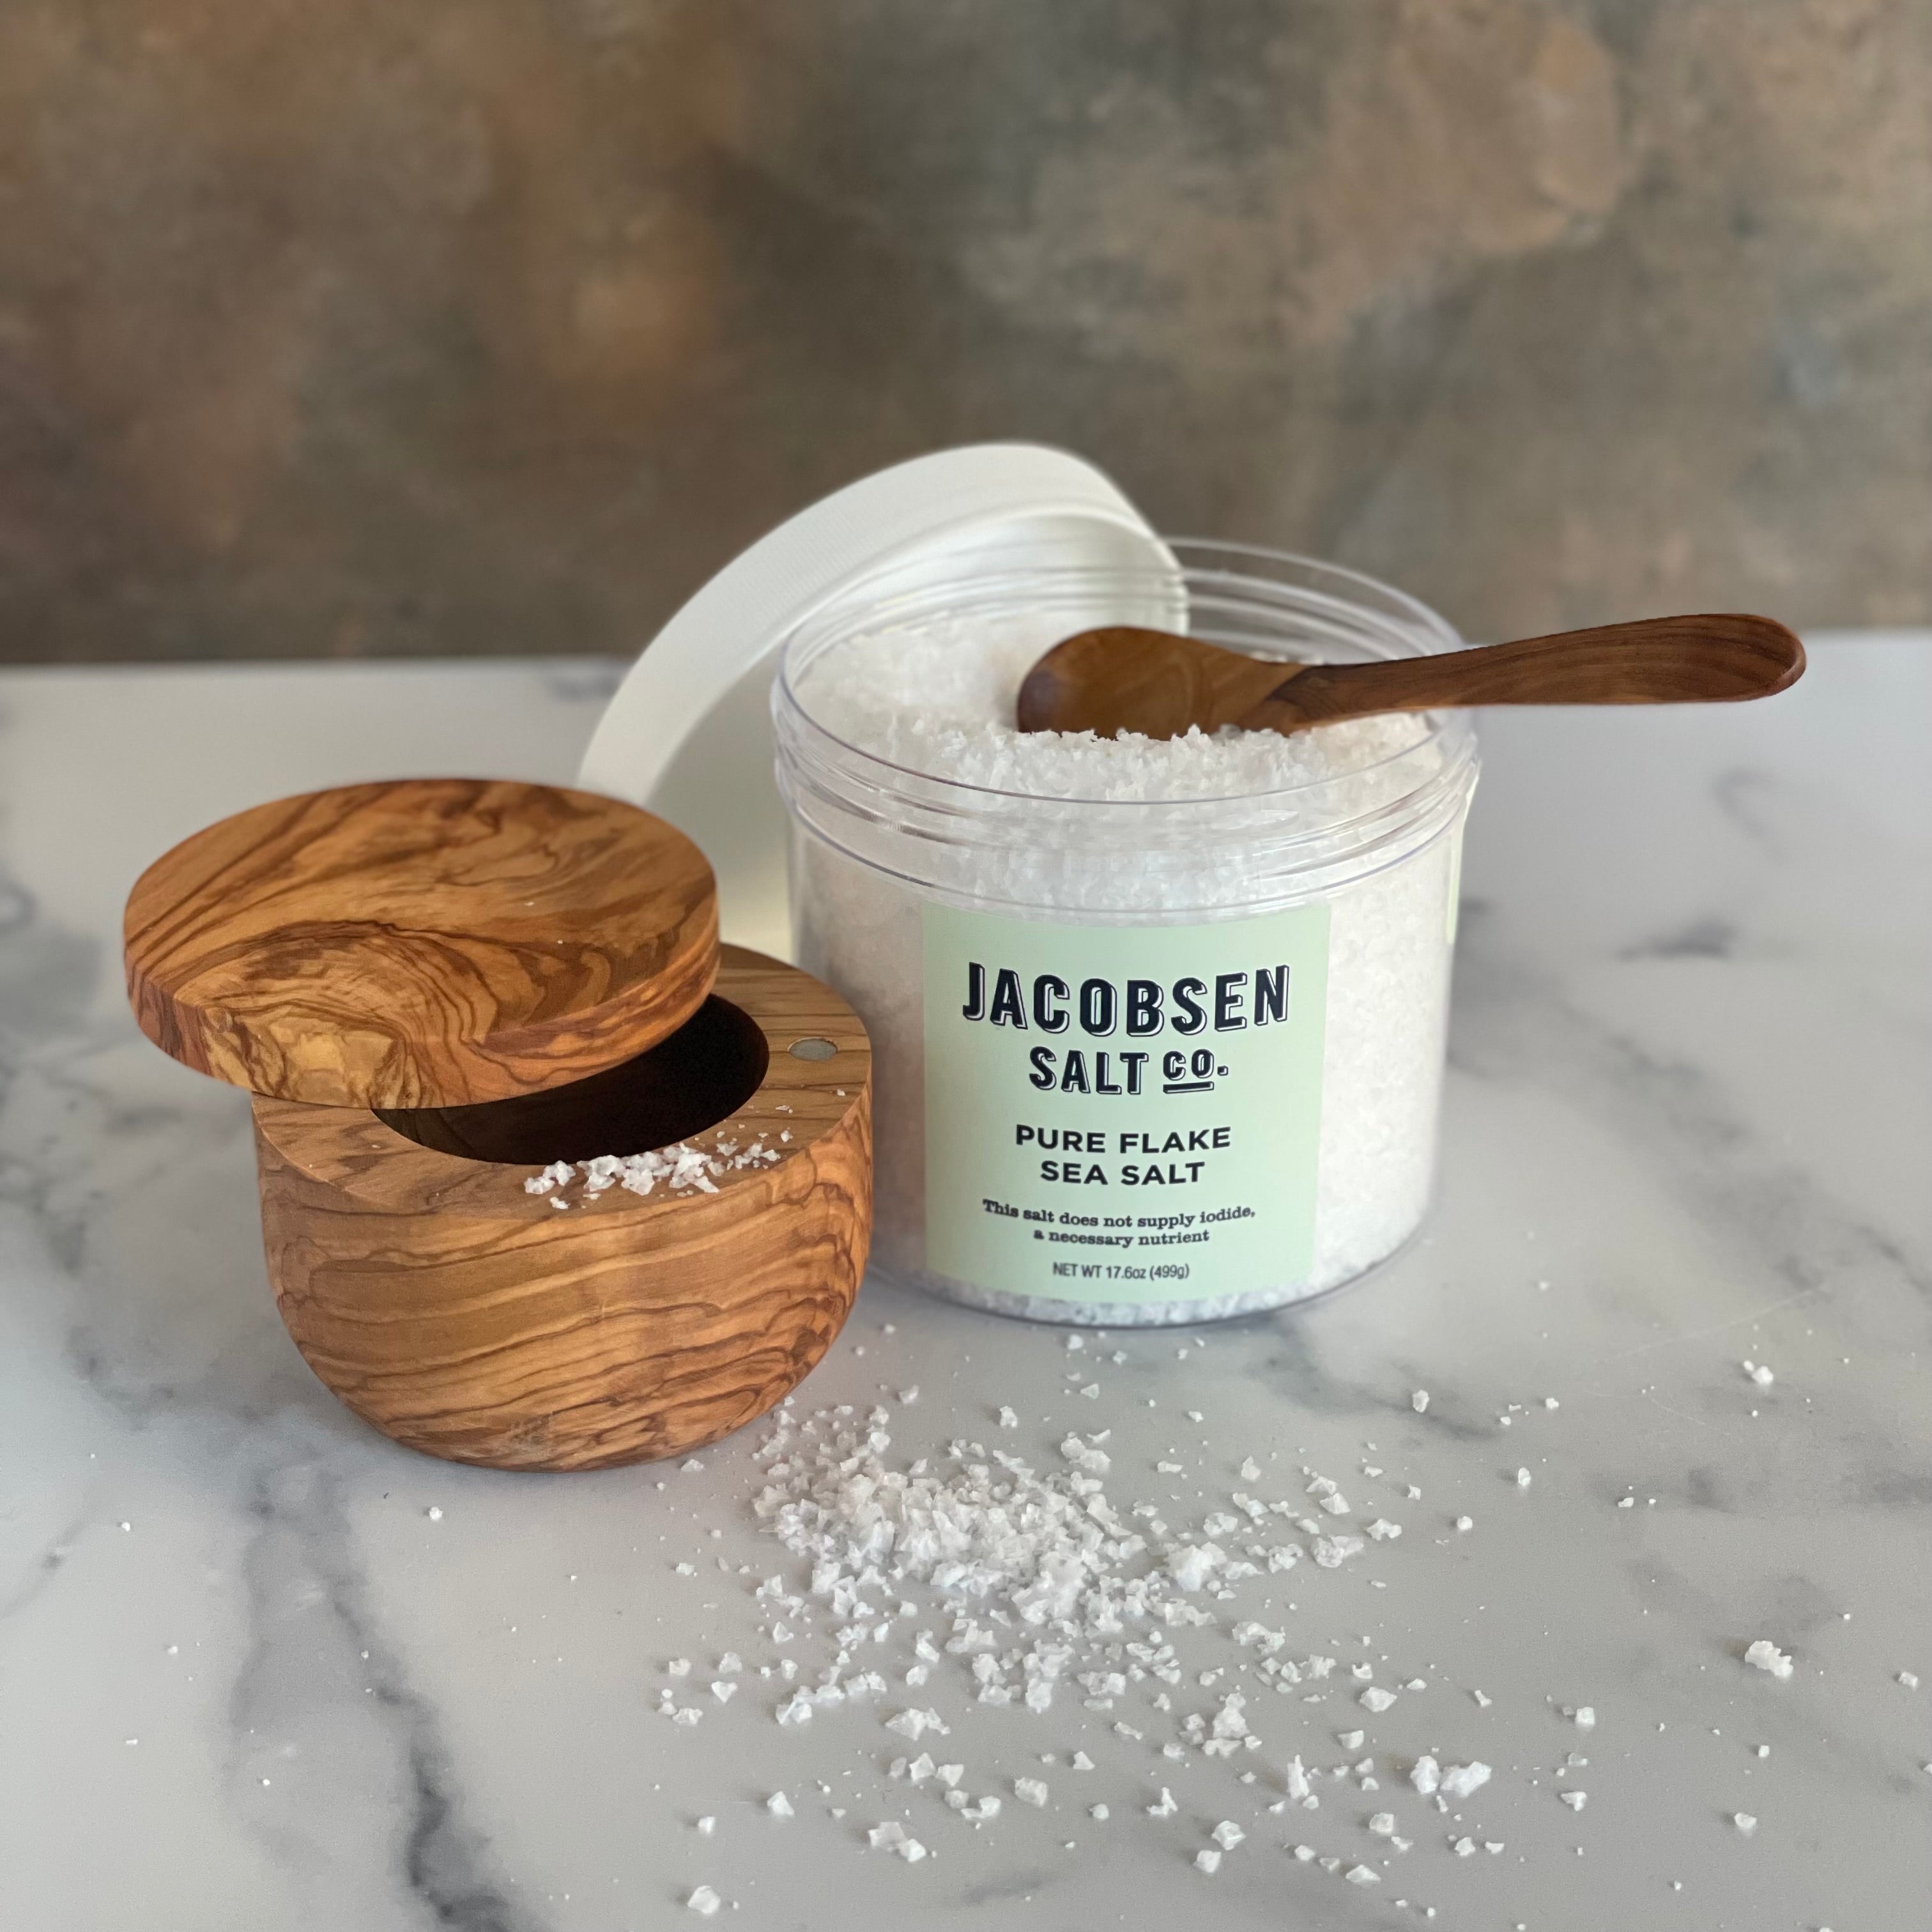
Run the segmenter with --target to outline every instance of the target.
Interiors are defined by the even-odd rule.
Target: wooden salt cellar
[[[702,855],[670,826],[617,800],[558,788],[453,779],[349,787],[262,806],[212,826],[156,861],[130,895],[125,934],[130,997],[144,1032],[184,1063],[251,1090],[268,1270],[286,1327],[313,1371],[348,1407],[399,1442],[448,1460],[518,1469],[590,1469],[679,1454],[716,1440],[772,1407],[818,1362],[850,1313],[871,1231],[870,1052],[862,1025],[836,993],[789,965],[717,941],[714,886]],[[527,1190],[546,1165],[682,1144],[725,1160],[707,1190]],[[776,1162],[728,1165],[760,1142]]]

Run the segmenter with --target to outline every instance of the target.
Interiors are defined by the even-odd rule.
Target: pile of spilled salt
[[[803,714],[853,752],[886,761],[916,788],[928,779],[977,790],[953,832],[917,837],[884,808],[839,817],[830,836],[796,841],[793,889],[800,963],[846,996],[867,1024],[875,1071],[875,1262],[888,1273],[954,1300],[1013,1314],[1118,1328],[1213,1318],[1292,1301],[1353,1277],[1393,1252],[1422,1219],[1433,1168],[1455,840],[1448,837],[1338,887],[1283,879],[1283,840],[1307,840],[1417,796],[1443,768],[1425,719],[1397,716],[1353,721],[1287,737],[1271,732],[1191,733],[1173,740],[1018,731],[1011,723],[1018,685],[1040,652],[1061,635],[1065,619],[1050,606],[1025,614],[890,624],[840,639],[801,665],[790,688]],[[1331,894],[1313,1263],[1304,1280],[1231,1293],[1204,1278],[1192,1292],[1136,1302],[1060,1298],[1000,1282],[962,1280],[928,1268],[926,1241],[924,907],[931,902],[1077,923],[1180,926],[1277,908],[1310,890]]]
[[[944,1651],[965,1660],[977,1701],[1046,1711],[1070,1681],[1085,1691],[1087,1708],[1110,1708],[1132,1680],[1178,1683],[1180,1668],[1162,1630],[1214,1622],[1198,1598],[1226,1600],[1243,1580],[1288,1570],[1308,1556],[1318,1568],[1334,1569],[1364,1554],[1367,1542],[1307,1513],[1339,1498],[1334,1480],[1312,1472],[1301,1496],[1266,1502],[1241,1490],[1193,1531],[1174,1530],[1150,1504],[1120,1514],[1106,1496],[1108,1432],[1065,1436],[1058,1450],[1066,1468],[1041,1472],[1017,1454],[959,1440],[902,1470],[887,1462],[889,1412],[878,1406],[862,1418],[847,1406],[800,1420],[784,1412],[758,1455],[770,1481],[754,1504],[758,1516],[790,1551],[813,1562],[811,1594],[830,1604],[847,1654],[889,1630],[908,1586],[922,1584],[952,1623]],[[800,1690],[779,1714],[782,1721],[806,1721],[813,1707],[883,1694],[876,1672],[848,1675],[836,1664],[815,1690]],[[1300,1683],[1301,1670],[1279,1657],[1286,1634],[1240,1622],[1235,1642],[1260,1651],[1264,1682]],[[1238,1694],[1224,1700],[1208,1744],[1246,1737]],[[908,1684],[922,1688],[942,1659],[929,1632],[920,1632]],[[805,1599],[770,1579],[759,1594],[790,1620],[806,1610]],[[1314,1681],[1328,1677],[1334,1660],[1313,1658],[1306,1668]],[[1394,1699],[1376,1686],[1363,1696],[1374,1710]],[[922,1714],[908,1712],[891,1722],[924,1726]],[[1087,1661],[1130,1666],[1082,1671]]]
[[[717,1192],[716,1178],[730,1172],[776,1165],[784,1157],[781,1150],[766,1144],[762,1135],[742,1147],[735,1142],[722,1139],[710,1150],[683,1143],[626,1156],[601,1156],[575,1164],[560,1160],[524,1180],[525,1192],[550,1197],[550,1207],[561,1210],[571,1206],[565,1192],[574,1181],[582,1181],[578,1204],[588,1204],[615,1186],[640,1196],[650,1196],[662,1184],[669,1193]]]
[[[1048,1752],[1036,1761],[1077,1774],[1133,1768],[1231,1779],[1226,1795],[1250,1790],[1255,1813],[1226,1816],[1183,1853],[1204,1876],[1270,1842],[1267,1814],[1327,1813],[1336,1851],[1304,1859],[1355,1886],[1374,1884],[1419,1841],[1416,1826],[1388,1810],[1365,1825],[1348,1802],[1390,1781],[1408,1803],[1449,1822],[1492,1777],[1486,1763],[1376,1755],[1364,1730],[1336,1731],[1346,1756],[1318,1764],[1319,1706],[1381,1715],[1396,1702],[1379,1676],[1419,1694],[1430,1687],[1378,1659],[1352,1663],[1291,1643],[1296,1605],[1275,1600],[1276,1579],[1292,1573],[1298,1594],[1324,1588],[1317,1578],[1401,1546],[1346,1533],[1330,1505],[1341,1498],[1335,1479],[1305,1466],[1276,1495],[1251,1457],[1196,1512],[1109,1495],[1120,1473],[1108,1430],[1064,1434],[1052,1458],[1034,1460],[962,1438],[926,1455],[894,1455],[887,1408],[842,1406],[805,1416],[786,1403],[754,1454],[765,1483],[753,1506],[758,1523],[803,1565],[801,1574],[767,1575],[752,1589],[771,1662],[725,1653],[712,1668],[752,1690],[747,1705],[787,1729],[836,1722],[889,1735],[916,1754],[880,1757],[882,1800],[892,1790],[977,1830],[998,1827],[1002,1798],[1050,1814],[1074,1804],[1097,1826],[1121,1812],[1035,1770],[1011,1774],[953,1741],[937,1762],[933,1740],[995,1736],[962,1720],[972,1706],[1004,1707],[1026,1720],[1077,1704],[1076,1724],[1108,1732],[1122,1763],[1103,1766],[1083,1749]],[[862,1828],[864,1844],[913,1864],[944,1855],[946,1844],[898,1804]],[[683,1657],[668,1660],[659,1712],[688,1729],[716,1709],[685,1688],[707,1673]],[[1142,1810],[1156,1820],[1179,1817],[1182,1808],[1168,1786],[1150,1778]],[[1264,1733],[1285,1724],[1297,1752],[1270,1748]],[[772,1818],[790,1818],[792,1802],[776,1792],[764,1802]],[[838,1819],[866,1795],[858,1786],[830,1810]]]

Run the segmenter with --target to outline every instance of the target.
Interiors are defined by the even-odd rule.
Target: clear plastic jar
[[[875,1056],[875,1267],[946,1298],[1021,1316],[1109,1327],[1199,1321],[1284,1305],[1338,1286],[1382,1262],[1414,1234],[1428,1205],[1435,1161],[1461,833],[1478,766],[1467,714],[1444,712],[1388,725],[1359,763],[1323,770],[1307,734],[1276,749],[1292,778],[1214,796],[1122,796],[1117,762],[1103,796],[1061,795],[942,775],[854,741],[837,680],[902,645],[1023,635],[1025,655],[1099,621],[1185,621],[1194,634],[1261,656],[1346,662],[1456,649],[1452,628],[1416,601],[1353,572],[1261,549],[1177,542],[1180,580],[1046,570],[847,601],[789,638],[772,695],[779,785],[791,817],[790,885],[797,960],[843,994],[867,1023]]]

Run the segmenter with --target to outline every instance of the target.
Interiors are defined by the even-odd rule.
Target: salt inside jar
[[[1342,662],[1454,650],[1460,640],[1425,606],[1356,573],[1254,548],[1174,544],[1178,575],[1039,568],[844,597],[790,635],[772,696],[779,785],[792,820],[789,864],[797,960],[848,999],[871,1032],[876,1083],[874,1267],[949,1299],[1020,1316],[1109,1327],[1192,1322],[1283,1306],[1350,1281],[1394,1252],[1420,1224],[1433,1179],[1461,832],[1478,769],[1473,727],[1459,712],[1355,720],[1293,735],[1232,731],[1168,741],[1017,732],[1012,722],[1018,682],[1042,651],[1074,630],[1176,602],[1175,627],[1257,656]]]

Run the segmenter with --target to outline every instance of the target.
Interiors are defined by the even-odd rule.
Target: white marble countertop
[[[1138,1685],[1108,1714],[1065,1697],[1045,1717],[973,1706],[950,1658],[923,1696],[956,1714],[946,1749],[1006,1810],[977,1831],[884,1772],[903,1746],[865,1708],[782,1730],[752,1582],[799,1567],[752,1520],[752,1431],[684,1471],[520,1478],[442,1466],[394,1448],[334,1405],[287,1342],[265,1286],[243,1097],[176,1067],[139,1039],[121,1001],[116,934],[126,886],[156,852],[215,816],[267,796],[352,778],[441,770],[566,779],[611,680],[601,665],[10,672],[0,682],[0,1920],[20,1932],[608,1931],[698,1924],[682,1902],[709,1882],[742,1928],[1419,1926],[1562,1932],[1906,1931],[1932,1921],[1932,1688],[1926,1561],[1932,1414],[1927,1375],[1932,638],[1824,640],[1801,688],[1770,706],[1493,717],[1468,853],[1440,1202],[1425,1238],[1376,1280],[1304,1311],[1201,1332],[1118,1336],[1072,1381],[1061,1336],[870,1288],[802,1405],[923,1392],[893,1423],[894,1456],[992,1428],[992,1405],[1017,1408],[1016,1448],[1048,1460],[1066,1427],[1114,1429],[1110,1494],[1205,1511],[1251,1453],[1292,1493],[1302,1465],[1329,1470],[1406,1529],[1342,1570],[1301,1570],[1244,1585],[1240,1611],[1288,1626],[1292,1645],[1424,1682],[1346,1750],[1355,1687],[1249,1700],[1258,1751],[1164,1758],[1184,1712],[1214,1706],[1190,1672],[1162,1714]],[[744,1653],[746,1693],[687,1730],[656,1714],[667,1658]],[[1426,1748],[1496,1768],[1456,1822],[1408,1790],[1400,1769]],[[1372,1756],[1380,1792],[1324,1777],[1319,1810],[1270,1814],[1292,1753],[1322,1766]],[[864,1847],[865,1826],[903,1818],[933,1853],[916,1865]],[[1211,1877],[1191,1863],[1218,1819],[1248,1833]],[[1296,1840],[1384,1876],[1359,1887],[1285,1849]],[[1152,1468],[1172,1442],[1213,1479],[1199,1492]],[[1741,1660],[1761,1636],[1796,1658],[1782,1682]],[[1385,1807],[1414,1847],[1397,1855],[1364,1826]],[[1012,1802],[1012,1778],[1047,1780],[1044,1809]],[[775,1821],[760,1801],[782,1786],[798,1816]]]

